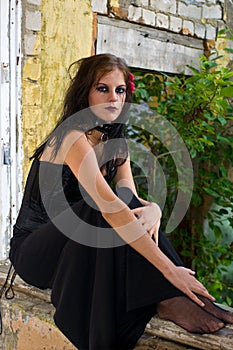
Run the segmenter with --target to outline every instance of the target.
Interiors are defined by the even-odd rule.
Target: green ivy
[[[229,67],[223,67],[218,63],[219,57],[214,53],[209,58],[201,56],[198,69],[190,66],[190,76],[182,75],[172,76],[162,73],[158,74],[139,71],[134,71],[136,88],[133,102],[148,104],[152,110],[166,118],[176,129],[185,143],[192,159],[194,175],[194,186],[190,208],[181,223],[173,232],[171,238],[187,265],[197,270],[197,276],[205,285],[218,301],[233,306],[233,300],[232,253],[233,245],[233,186],[228,177],[229,168],[233,166],[233,73]],[[158,158],[166,177],[167,193],[166,203],[163,211],[164,223],[169,218],[175,203],[178,187],[176,167],[171,156],[160,140],[145,130],[144,125],[145,121],[153,125],[157,120],[143,114],[141,118],[141,127],[129,127],[128,131],[131,137],[145,146]],[[140,195],[147,197],[147,190],[145,177],[140,171],[140,167],[133,165],[137,184]],[[220,36],[232,40],[233,36],[229,31],[220,31]],[[154,169],[149,169],[152,177]],[[232,49],[225,50],[232,53]],[[228,229],[227,238],[225,233]]]

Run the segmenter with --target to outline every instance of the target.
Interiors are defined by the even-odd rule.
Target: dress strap
[[[1,301],[3,294],[7,300],[13,299],[15,295],[13,288],[13,284],[16,276],[17,275],[12,264],[11,264],[8,271],[7,276],[3,285],[0,290],[0,335],[2,334],[3,328],[2,316],[1,307]],[[8,287],[9,280],[10,282],[9,286]]]

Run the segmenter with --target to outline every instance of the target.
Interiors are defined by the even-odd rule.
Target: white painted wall
[[[21,63],[20,46],[21,1],[15,0],[5,0],[0,2],[0,63],[1,67],[0,72],[0,260],[4,260],[8,257],[9,243],[12,233],[12,227],[15,220],[19,205],[22,183],[21,157],[22,158],[19,145],[21,141],[20,122],[21,115],[20,108]]]

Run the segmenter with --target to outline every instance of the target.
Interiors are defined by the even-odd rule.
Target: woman
[[[131,100],[134,87],[130,71],[124,60],[109,54],[102,54],[79,60],[80,66],[66,94],[63,112],[59,122],[47,139],[34,153],[32,166],[28,177],[21,209],[14,230],[14,235],[11,241],[10,258],[18,274],[27,282],[40,288],[52,288],[52,301],[56,309],[54,317],[57,326],[79,350],[86,349],[133,349],[137,341],[142,334],[147,323],[156,312],[162,318],[170,320],[192,332],[203,333],[214,332],[223,327],[225,322],[233,323],[233,315],[221,310],[213,304],[214,299],[200,282],[195,279],[194,272],[182,266],[180,259],[159,230],[161,211],[157,204],[148,202],[138,197],[133,180],[127,146],[124,136],[124,122],[127,112],[127,105]],[[113,190],[110,185],[113,181],[117,186],[117,191]]]

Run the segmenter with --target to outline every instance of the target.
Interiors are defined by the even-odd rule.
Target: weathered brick
[[[35,140],[34,141],[38,142],[38,132],[37,128],[40,123],[41,125],[42,117],[42,113],[41,109],[35,106],[36,107],[33,106],[25,108],[25,105],[23,109],[24,115],[23,126],[29,135],[34,135]],[[39,131],[42,132],[42,130]]]
[[[169,17],[166,15],[159,13],[157,15],[156,26],[160,28],[163,28],[168,29],[169,25]]]
[[[152,11],[144,9],[142,9],[142,19],[145,24],[153,26],[155,25],[155,13]]]
[[[24,46],[25,54],[28,55],[37,55],[39,54],[41,50],[40,49],[40,40],[39,36],[32,32],[30,32],[24,35]]]
[[[206,3],[209,4],[213,5],[216,4],[217,0],[211,0],[206,0]],[[222,1],[221,0],[218,0],[218,1]],[[226,0],[222,0],[223,2],[224,1]]]
[[[164,12],[166,12],[174,14],[176,13],[176,0],[151,0],[150,3],[150,5],[152,9]]]
[[[40,106],[41,104],[41,89],[39,85],[29,81],[24,81],[23,84],[23,93],[24,99],[23,97],[23,102],[25,106]]]
[[[182,19],[178,17],[170,16],[170,25],[169,29],[174,32],[180,32],[180,31],[182,28]]]
[[[128,9],[128,18],[130,21],[134,21],[136,22],[140,20],[141,20],[142,16],[142,9],[139,7],[137,7],[130,5]]]
[[[26,29],[32,30],[35,31],[40,31],[41,29],[41,12],[37,10],[36,11],[26,10],[25,18],[26,17],[25,23]]]
[[[129,2],[131,3],[130,4],[135,6],[137,7],[141,7],[139,6],[144,7],[148,7],[149,5],[149,0],[133,0]]]
[[[202,17],[208,19],[221,19],[222,17],[222,9],[220,5],[210,6],[203,5],[203,10]]]
[[[186,20],[184,20],[183,25],[183,30],[182,28],[183,34],[188,35],[193,35],[194,33],[194,26],[193,22]]]
[[[92,11],[95,12],[103,14],[107,14],[108,13],[107,4],[107,0],[91,0],[91,3]]]
[[[139,6],[148,7],[149,5],[149,0],[139,0]]]
[[[180,16],[184,16],[189,18],[193,18],[200,19],[202,15],[202,11],[201,7],[200,7],[193,5],[187,5],[181,2],[179,2],[178,5],[178,13]]]
[[[217,31],[215,27],[211,25],[207,24],[206,27],[206,39],[211,40],[216,40],[216,37]]]
[[[194,31],[195,35],[199,38],[205,38],[205,34],[206,30],[204,25],[199,23],[195,23],[195,27]]]
[[[38,81],[41,75],[41,64],[39,60],[35,58],[28,58],[25,64],[23,69],[23,73],[24,79],[30,79],[28,80]]]
[[[27,0],[27,3],[30,4],[40,6],[42,2],[42,0]]]

